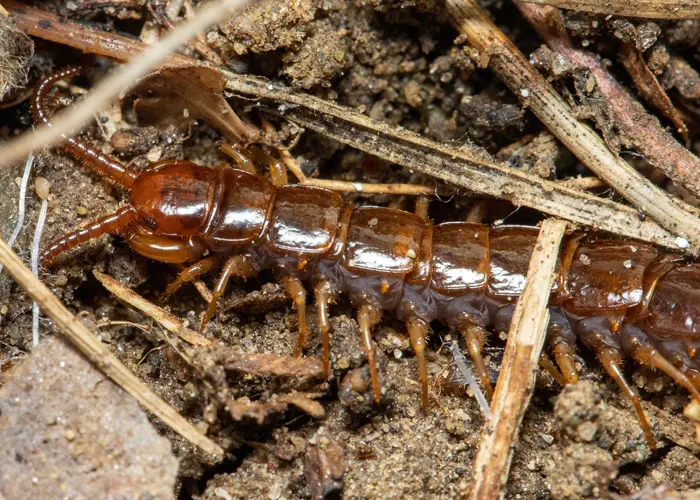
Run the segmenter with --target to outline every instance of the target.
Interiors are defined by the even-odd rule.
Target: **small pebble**
[[[70,442],[74,440],[76,436],[76,434],[72,429],[71,431],[70,429],[65,432],[65,436],[66,440]]]
[[[35,183],[35,190],[40,199],[44,200],[48,198],[51,184],[46,178],[42,177],[37,177]]]

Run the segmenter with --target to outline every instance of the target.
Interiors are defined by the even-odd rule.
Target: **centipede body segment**
[[[374,360],[372,330],[386,311],[405,323],[417,358],[424,412],[428,406],[428,374],[423,353],[431,322],[441,321],[462,334],[488,395],[492,386],[481,354],[489,327],[507,332],[518,296],[522,293],[528,264],[539,230],[535,227],[513,226],[495,227],[469,222],[431,223],[422,200],[414,213],[379,207],[352,208],[338,193],[315,187],[287,185],[277,163],[259,149],[235,150],[242,162],[269,160],[276,174],[274,184],[262,176],[223,166],[211,168],[180,160],[162,160],[140,174],[72,138],[62,145],[70,153],[131,193],[128,206],[50,244],[42,255],[46,265],[71,248],[106,233],[120,234],[131,248],[142,255],[161,262],[190,264],[167,289],[166,295],[217,266],[223,267],[201,326],[215,313],[216,304],[231,277],[250,277],[271,268],[295,304],[298,316],[298,355],[302,354],[307,334],[305,282],[312,286],[323,345],[323,362],[326,375],[330,373],[329,306],[338,295],[345,294],[354,307],[370,369],[374,399],[379,403],[381,391]],[[575,233],[564,242],[550,301],[549,344],[566,382],[577,381],[574,352],[578,339],[592,351],[635,407],[649,442],[654,441],[635,390],[625,380],[620,366],[624,357],[633,357],[638,363],[662,370],[700,399],[700,358],[696,354],[700,344],[698,309],[700,302],[700,265],[641,242],[610,239],[593,234]],[[47,94],[53,82],[78,74],[78,69],[69,69],[42,80],[32,103],[36,120],[49,124],[46,108]]]

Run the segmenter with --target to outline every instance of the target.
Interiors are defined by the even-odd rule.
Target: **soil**
[[[345,299],[332,307],[332,379],[328,384],[312,380],[227,374],[228,390],[239,401],[268,402],[293,391],[320,392],[325,418],[319,419],[293,405],[277,406],[261,419],[243,418],[235,423],[207,390],[207,384],[156,334],[117,321],[152,327],[151,321],[113,298],[91,275],[96,268],[155,302],[178,270],[135,254],[117,237],[103,237],[89,243],[40,276],[53,292],[94,331],[111,350],[161,397],[231,452],[216,464],[154,418],[151,423],[169,440],[180,463],[175,495],[181,498],[220,499],[246,498],[295,499],[338,495],[343,498],[458,498],[468,493],[484,418],[471,392],[452,380],[455,364],[442,343],[451,333],[437,323],[429,340],[428,366],[432,383],[429,415],[421,415],[416,363],[403,325],[386,318],[375,333],[384,394],[381,406],[370,404],[365,360],[353,312]],[[456,33],[434,0],[325,0],[263,0],[205,35],[232,70],[267,76],[441,141],[471,141],[512,166],[546,177],[561,178],[587,172],[540,125],[466,47],[455,43]],[[700,489],[699,453],[694,427],[682,417],[687,395],[670,379],[627,362],[624,372],[640,391],[659,446],[650,452],[633,410],[584,347],[577,352],[582,382],[561,390],[546,372],[541,373],[516,446],[506,498],[623,498],[642,491],[635,499]],[[567,14],[567,27],[577,40],[610,59],[615,75],[629,83],[614,57],[619,40],[632,41],[647,52],[650,66],[678,106],[689,116],[697,113],[700,81],[696,72],[700,21],[666,22],[597,17]],[[268,274],[255,280],[231,282],[222,307],[204,333],[241,352],[291,355],[296,347],[296,313]],[[217,132],[201,123],[190,128],[139,126],[128,99],[103,112],[82,138],[140,169],[159,158],[184,158],[211,166],[226,159],[216,150]],[[51,183],[44,243],[127,202],[123,193],[63,154],[52,150],[38,154],[29,187],[39,175]],[[307,131],[292,152],[308,175],[362,182],[433,182],[393,165],[388,165]],[[481,2],[504,31],[550,77],[587,118],[605,117],[605,108],[575,91],[586,75],[569,75],[524,23],[510,3],[490,0]],[[31,348],[31,300],[5,273],[0,274],[0,386],[11,383]],[[55,4],[59,12],[107,30],[138,35],[149,12],[139,3],[79,1]],[[1,174],[0,232],[5,238],[14,225],[22,166]],[[68,49],[41,41],[31,64],[30,79],[80,56]],[[171,312],[194,326],[206,304],[193,287],[185,286],[166,304]],[[533,223],[541,216],[496,200],[488,200],[486,222]],[[456,197],[431,203],[431,217],[437,222],[462,219],[476,198]],[[6,140],[32,124],[27,101],[2,111],[0,134]],[[13,248],[27,261],[40,203],[32,187],[27,195],[25,227]],[[504,335],[492,331],[485,354],[495,384],[504,344]],[[411,199],[352,195],[349,200],[411,209]],[[309,304],[310,336],[305,356],[320,356],[314,305]],[[74,82],[88,89],[112,64],[99,59],[86,79]],[[609,123],[600,123],[611,145],[624,144]],[[42,319],[42,338],[59,335],[53,324]],[[691,150],[700,151],[696,130],[691,126]]]

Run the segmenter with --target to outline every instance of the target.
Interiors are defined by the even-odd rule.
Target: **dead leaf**
[[[197,64],[164,67],[150,74],[137,82],[128,92],[139,96],[134,105],[137,113],[142,120],[154,125],[200,119],[218,129],[228,140],[245,145],[258,140],[261,136],[260,130],[242,120],[233,110],[223,96],[226,80],[225,76],[217,69]]]
[[[251,402],[244,398],[237,400],[232,399],[227,402],[226,406],[234,421],[253,420],[259,425],[262,425],[268,421],[274,416],[281,414],[287,411],[290,405],[295,406],[312,417],[320,419],[325,418],[325,410],[321,404],[311,399],[320,397],[323,393],[294,393],[284,395],[269,402]]]
[[[320,360],[312,358],[301,358],[280,356],[273,354],[259,354],[241,353],[240,355],[232,356],[223,363],[224,369],[262,376],[264,375],[302,377],[318,377],[322,376],[323,370],[322,364]]]

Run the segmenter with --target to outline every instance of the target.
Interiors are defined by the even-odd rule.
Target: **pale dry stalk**
[[[548,303],[553,282],[556,276],[555,270],[562,239],[566,231],[566,222],[550,219],[543,222],[534,251],[530,259],[525,288],[517,303],[509,332],[502,364],[491,407],[493,415],[483,434],[474,466],[474,478],[469,498],[476,500],[502,498],[510,469],[514,445],[517,439],[522,420],[534,390],[536,376],[539,371],[538,365],[549,321]]]
[[[447,9],[455,26],[488,62],[489,66],[511,90],[576,157],[597,175],[640,210],[654,219],[662,226],[674,233],[684,237],[695,245],[700,244],[700,220],[696,216],[693,209],[658,188],[610,150],[600,136],[574,116],[570,107],[499,28],[490,19],[474,0],[446,0]]]
[[[548,5],[566,9],[597,14],[659,19],[687,19],[700,18],[700,2],[696,0],[524,0],[530,3]]]

